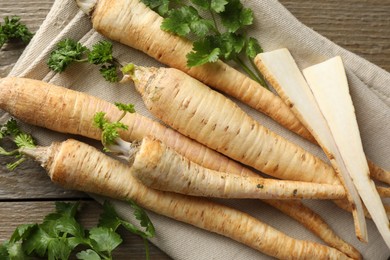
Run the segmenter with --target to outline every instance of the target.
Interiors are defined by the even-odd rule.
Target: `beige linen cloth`
[[[368,158],[386,169],[390,169],[390,74],[356,55],[345,50],[303,25],[276,0],[258,1],[245,1],[245,5],[252,8],[256,19],[250,34],[258,39],[266,51],[287,47],[295,58],[301,69],[340,54],[346,66],[349,81],[365,151]],[[92,29],[89,18],[80,11],[73,0],[56,0],[50,12],[10,74],[14,76],[25,77],[43,80],[62,86],[86,92],[113,102],[134,103],[138,112],[153,118],[144,106],[142,101],[131,84],[122,85],[118,84],[114,85],[104,81],[95,67],[84,64],[73,65],[65,73],[57,74],[49,71],[46,62],[49,54],[59,40],[70,37],[89,46],[104,38]],[[149,213],[156,227],[157,235],[151,241],[174,259],[225,259],[269,259],[269,257],[230,239],[180,223],[153,213]],[[308,201],[308,205],[326,219],[327,223],[345,240],[354,245],[363,255],[365,259],[383,260],[389,257],[390,253],[372,221],[368,220],[368,228],[369,244],[363,244],[356,239],[351,215],[335,207],[333,203],[324,201]],[[220,202],[245,211],[293,237],[322,242],[295,221],[257,200],[219,200]],[[282,128],[270,119],[240,103],[237,103],[257,120],[274,131],[301,145],[308,150],[326,160],[321,150]],[[122,62],[132,62],[142,65],[163,66],[143,53],[115,42],[114,47],[115,56]],[[30,126],[31,133],[36,136],[41,145],[49,144],[53,140],[65,140],[68,136]],[[132,211],[124,203],[116,202],[117,209],[124,218],[132,219]],[[94,197],[99,200],[103,198]]]

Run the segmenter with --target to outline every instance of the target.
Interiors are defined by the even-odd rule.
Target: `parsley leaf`
[[[15,137],[14,141],[16,145],[20,148],[24,147],[28,147],[32,148],[36,146],[35,142],[33,138],[30,134],[25,133],[21,133],[16,136]]]
[[[0,126],[0,140],[9,137],[16,145],[19,148],[27,147],[28,148],[33,148],[36,146],[35,141],[31,135],[22,131],[18,125],[16,120],[14,118],[10,118],[4,125]],[[0,147],[0,155],[13,156],[19,160],[7,164],[7,168],[10,170],[14,170],[18,166],[24,162],[27,158],[26,156],[21,154],[18,149],[11,151],[7,151],[2,147]]]
[[[256,56],[258,53],[262,53],[263,51],[260,45],[256,39],[251,37],[250,37],[247,42],[246,47],[246,52],[247,56],[253,60]]]
[[[197,66],[212,62],[216,62],[219,58],[221,54],[221,49],[217,47],[215,47],[216,45],[212,37],[205,37],[204,39],[196,42],[194,42],[192,51],[191,52],[187,54],[187,65],[190,67]]]
[[[133,201],[129,201],[130,204],[134,210],[134,214],[136,218],[136,219],[140,221],[140,225],[145,228],[146,231],[144,236],[147,237],[153,237],[155,234],[155,229],[153,225],[146,212],[139,206]]]
[[[25,259],[25,255],[23,251],[22,244],[20,243],[9,243],[8,245],[7,243],[6,254],[6,258],[3,259],[11,259],[19,260]],[[0,255],[1,257],[1,252]]]
[[[75,217],[77,213],[78,207],[79,209],[80,203],[78,202],[74,203],[60,202],[56,202],[55,205],[56,213],[60,215],[72,217]],[[49,218],[50,215],[46,217],[47,218]]]
[[[200,37],[204,37],[210,30],[213,26],[213,23],[200,17],[199,13],[194,7],[190,6],[184,6],[171,10],[168,14],[168,18],[164,19],[161,25],[161,29],[175,33],[181,36],[185,36],[192,32],[196,35]]]
[[[171,0],[143,0],[142,2],[149,7],[157,12],[161,15],[168,13],[169,9],[169,4],[173,1]],[[177,0],[178,3],[179,0]]]
[[[221,12],[225,11],[225,7],[228,3],[230,1],[224,0],[211,0],[210,8],[217,13],[221,13]]]
[[[112,205],[107,201],[106,200],[103,204],[103,208],[104,210],[102,214],[100,215],[99,222],[98,226],[110,228],[115,231],[121,224],[121,219],[119,218],[117,213]]]
[[[96,228],[92,228],[89,232],[89,237],[92,243],[92,247],[95,251],[102,252],[106,252],[110,255],[113,250],[122,243],[122,240],[119,234],[115,233],[115,231],[110,228],[102,227],[94,227]]]
[[[106,151],[110,151],[109,146],[115,144],[120,135],[119,134],[119,130],[127,130],[128,126],[119,121],[119,120],[115,122],[111,122],[106,118],[106,114],[103,112],[97,112],[94,117],[93,122],[95,126],[102,130],[101,139],[101,141],[104,146],[104,150]]]
[[[89,230],[84,230],[83,226],[76,220],[76,214],[80,204],[78,203],[72,203],[56,202],[56,210],[45,217],[42,223],[38,224],[25,224],[17,227],[9,240],[0,245],[0,259],[25,259],[29,256],[37,256],[49,259],[69,259],[72,252],[76,249],[78,245],[82,245],[85,249],[75,255],[79,259],[91,260],[100,259],[112,259],[112,251],[122,243],[122,239],[119,234],[114,231],[123,223],[127,224],[127,222],[119,218],[117,214],[109,202],[104,202],[103,212],[99,219],[106,219],[106,221],[99,221],[98,226]],[[115,228],[108,226],[101,225],[107,222],[108,217],[116,220],[119,224],[115,224]],[[144,215],[141,219],[145,219]]]
[[[105,79],[109,82],[110,82],[114,83],[119,81],[118,73],[118,69],[116,65],[112,64],[108,65],[102,65],[100,69],[99,70],[101,74],[104,78]]]
[[[140,221],[140,225],[145,228],[145,232],[141,230],[134,225],[129,222],[123,220],[119,218],[117,213],[114,208],[109,202],[105,202],[103,206],[104,208],[104,212],[101,216],[99,220],[99,226],[110,228],[115,230],[121,225],[128,230],[135,234],[139,235],[144,238],[152,238],[155,234],[155,229],[153,225],[146,212],[133,201],[129,201],[129,203],[134,210],[134,214],[136,219]]]
[[[193,40],[193,48],[187,55],[187,66],[192,67],[214,62],[218,60],[232,61],[239,65],[251,78],[267,88],[264,78],[253,63],[254,54],[262,51],[260,45],[254,38],[248,37],[245,34],[246,27],[252,24],[254,19],[253,12],[250,8],[245,8],[240,0],[190,0],[189,3],[182,3],[175,5],[170,5],[169,0],[166,0],[163,4],[163,0],[143,0],[149,7],[155,10],[163,5],[169,10],[162,13],[159,12],[164,18],[160,28],[164,30],[189,39]],[[247,66],[248,60],[252,67],[252,69]],[[241,58],[246,55],[246,62]],[[198,11],[199,8],[202,12]]]
[[[220,14],[222,24],[226,27],[229,32],[235,32],[244,27],[244,26],[251,25],[253,22],[253,14],[252,10],[248,8],[244,8],[240,0],[230,0],[228,4],[225,6],[225,10],[222,12]]]
[[[13,39],[18,39],[22,40],[25,44],[29,43],[34,34],[30,32],[26,25],[20,22],[20,17],[16,16],[12,16],[12,17],[7,16],[5,17],[4,18],[4,23],[2,26],[0,23],[0,48],[7,42]]]
[[[103,40],[93,45],[91,50],[72,39],[68,38],[58,42],[55,49],[51,53],[47,62],[48,67],[52,70],[59,73],[64,71],[69,65],[75,62],[87,62],[96,65],[101,65],[99,71],[106,80],[110,82],[118,82],[119,80],[118,74],[121,66],[117,60],[113,56],[113,46],[111,42]]]
[[[115,105],[119,110],[130,113],[134,113],[136,112],[135,109],[134,104],[125,104],[117,102],[115,102]]]
[[[128,113],[134,113],[135,109],[133,104],[125,104],[116,102],[115,104],[119,110],[124,111],[116,121],[112,122],[106,118],[106,112],[98,112],[94,115],[93,122],[95,126],[102,130],[101,141],[104,146],[104,151],[114,151],[110,148],[115,148],[118,144],[125,143],[125,140],[120,139],[119,130],[127,130],[128,126],[120,122],[124,116]],[[126,153],[129,151],[122,151]]]
[[[18,125],[16,120],[14,118],[10,118],[0,129],[3,136],[9,135],[13,135],[14,136],[18,135],[21,131]]]
[[[76,254],[77,259],[86,260],[101,260],[101,257],[95,251],[91,249],[87,249],[87,250],[82,251]]]
[[[49,68],[56,72],[63,72],[70,64],[74,62],[78,62],[82,61],[81,59],[88,49],[80,43],[68,38],[58,42],[55,49],[51,52],[47,64]]]
[[[221,52],[221,57],[226,60],[234,60],[235,58],[239,56],[245,45],[245,39],[240,35],[233,33],[226,32],[226,33],[216,36],[214,36],[214,41],[218,47],[219,46],[220,46]]]
[[[93,64],[103,64],[107,62],[112,62],[113,60],[112,52],[113,46],[111,42],[105,41],[99,41],[99,42],[95,44],[92,46],[92,50],[88,53],[88,61]]]

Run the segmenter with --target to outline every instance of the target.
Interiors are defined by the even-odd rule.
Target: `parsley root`
[[[136,0],[127,1],[123,0],[77,0],[78,4],[82,10],[91,16],[93,27],[100,33],[108,38],[142,51],[160,62],[169,66],[183,71],[206,84],[214,88],[238,99],[259,111],[270,117],[288,129],[301,135],[310,140],[315,141],[312,137],[281,99],[252,79],[220,60],[195,67],[188,67],[186,55],[192,51],[192,43],[185,39],[160,29],[163,18],[153,11],[140,1]]]
[[[177,131],[231,158],[274,177],[282,179],[334,184],[340,184],[339,180],[331,166],[293,143],[269,130],[250,117],[232,101],[221,94],[209,88],[199,81],[176,69],[170,68],[150,68],[134,66],[132,70],[128,70],[128,78],[132,79],[146,106],[150,112]]]
[[[33,149],[23,148],[22,152],[34,157],[38,160],[47,171],[52,181],[64,187],[105,196],[117,199],[126,200],[130,199],[142,207],[157,213],[230,238],[271,256],[283,259],[349,259],[346,255],[335,249],[309,241],[294,239],[252,217],[247,214],[234,209],[199,198],[158,191],[148,188],[140,183],[131,173],[131,167],[124,164],[100,152],[95,148],[71,139],[61,143],[55,143],[48,147],[41,147]]]
[[[59,132],[79,135],[94,139],[100,140],[101,132],[98,128],[92,126],[93,117],[97,112],[104,111],[109,119],[118,119],[122,113],[114,104],[87,94],[40,81],[26,78],[8,78],[0,79],[0,107],[26,123],[47,128]],[[128,130],[120,132],[122,138],[127,141],[141,140],[145,135],[151,135],[161,140],[175,150],[192,161],[210,169],[238,175],[255,177],[259,175],[239,164],[204,146],[185,137],[177,132],[165,127],[158,123],[136,113],[127,113],[121,121],[128,126]],[[288,209],[285,213],[303,224],[327,243],[333,245],[337,236],[327,224],[319,225],[321,218],[308,208],[296,202],[292,203],[288,201],[265,200],[263,201],[281,210]],[[351,256],[358,255],[355,251],[345,253]],[[344,242],[347,245],[337,248],[340,249],[352,247]],[[302,207],[306,208],[305,212]]]
[[[120,117],[122,113],[115,105],[103,100],[84,93],[61,87],[52,84],[37,80],[25,78],[6,77],[0,79],[0,108],[8,112],[17,118],[29,124],[38,126],[64,133],[80,135],[97,140],[101,139],[101,130],[93,126],[92,122],[94,117],[97,112],[105,112],[109,120],[115,120]],[[127,141],[139,140],[148,134],[161,140],[170,147],[184,156],[197,163],[209,168],[220,171],[232,172],[245,175],[246,174],[255,174],[241,165],[202,145],[159,123],[137,113],[127,113],[121,121],[128,126],[128,130],[120,132],[122,138]]]
[[[346,194],[342,185],[322,184],[303,182],[266,179],[259,176],[254,177],[250,176],[238,176],[234,174],[225,173],[211,170],[194,163],[165,146],[162,142],[145,136],[140,143],[131,144],[123,146],[123,154],[129,157],[131,162],[133,175],[139,179],[147,186],[155,189],[180,193],[182,194],[208,197],[229,198],[246,198],[269,199],[332,199],[345,198]]]

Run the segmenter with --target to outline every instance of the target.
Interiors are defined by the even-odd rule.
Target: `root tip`
[[[76,0],[76,2],[79,7],[85,14],[90,15],[93,11],[93,10],[97,3],[97,0]]]

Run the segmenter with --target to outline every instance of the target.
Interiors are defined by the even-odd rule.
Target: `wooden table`
[[[386,70],[390,72],[390,0],[347,0],[343,1],[335,0],[280,0],[284,5],[302,22],[338,44],[376,64]],[[14,172],[9,173],[5,166],[10,160],[0,155],[0,243],[9,238],[16,226],[23,223],[29,223],[40,222],[45,215],[53,210],[54,201],[73,201],[82,200],[84,207],[81,216],[83,223],[88,227],[96,224],[97,218],[101,210],[100,205],[82,193],[65,190],[50,183],[44,172],[37,164],[30,162],[25,164]],[[36,31],[50,9],[55,0],[0,0],[0,18],[9,15],[19,15],[32,31]],[[141,239],[126,232],[121,232],[124,238],[124,245],[115,252],[116,259],[143,259],[144,253],[143,243]],[[24,46],[18,45],[16,46],[5,46],[0,52],[0,77],[6,76],[21,54]],[[151,247],[151,253],[152,259],[170,259],[156,247]]]

